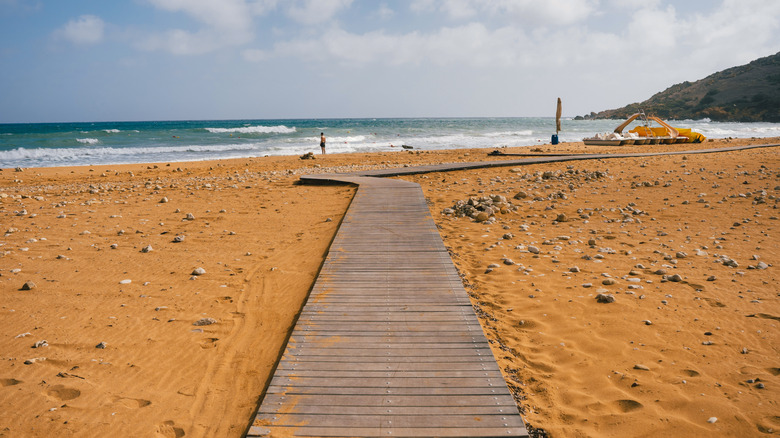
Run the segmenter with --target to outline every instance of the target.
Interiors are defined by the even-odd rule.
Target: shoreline
[[[302,173],[502,159],[486,156],[490,149],[335,154],[308,160],[285,156],[189,162],[40,168],[0,171],[0,198],[5,236],[0,241],[3,328],[0,332],[0,406],[7,433],[36,436],[120,433],[167,436],[239,436],[244,432],[288,333],[355,189],[351,187],[295,185]],[[780,316],[777,295],[771,293],[778,256],[770,211],[777,207],[780,160],[774,149],[738,153],[566,162],[403,176],[422,185],[441,234],[467,284],[485,332],[527,422],[556,436],[589,435],[621,436],[641,428],[651,434],[683,432],[690,435],[776,433],[777,380],[776,319],[745,314]],[[493,226],[440,214],[458,199],[500,193],[522,208],[516,213],[498,215]],[[532,147],[544,152],[634,152],[652,148],[645,146],[587,147],[578,142]],[[771,138],[653,146],[654,152],[779,141]],[[769,192],[747,211],[738,190],[760,188]],[[738,268],[717,264],[714,254],[727,252]],[[595,303],[596,293],[612,294],[615,303]],[[27,280],[37,284],[31,291],[19,291]],[[661,279],[679,271],[682,282]],[[595,171],[606,169],[604,177],[585,179]],[[552,223],[560,211],[572,220]],[[739,334],[747,326],[764,336]],[[217,322],[201,326],[192,324],[208,317]],[[206,275],[191,275],[196,267],[204,267]],[[513,200],[517,191],[526,191],[527,198]],[[624,213],[642,222],[622,222]],[[746,269],[763,261],[768,269]],[[26,366],[24,360],[47,357]],[[49,346],[30,347],[43,339]]]

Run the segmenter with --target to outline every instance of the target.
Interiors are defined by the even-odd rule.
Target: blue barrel
[[[558,135],[557,134],[553,134],[551,138],[551,141],[552,145],[556,145],[560,143],[559,142]]]

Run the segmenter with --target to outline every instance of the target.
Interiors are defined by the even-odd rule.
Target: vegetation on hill
[[[755,60],[746,65],[730,68],[714,74],[695,82],[685,82],[674,85],[641,103],[634,103],[618,109],[607,110],[577,118],[592,119],[622,119],[640,111],[667,119],[699,119],[708,118],[714,121],[765,122],[780,122],[780,53]]]

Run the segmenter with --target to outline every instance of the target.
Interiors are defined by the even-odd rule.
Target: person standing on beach
[[[326,137],[325,137],[323,132],[321,132],[321,136],[320,143],[321,150],[323,155],[325,154],[326,141]]]

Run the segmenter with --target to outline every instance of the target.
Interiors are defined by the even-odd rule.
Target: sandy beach
[[[780,191],[780,147],[723,153],[582,161],[403,176],[422,185],[436,223],[469,292],[485,332],[526,422],[553,437],[692,436],[780,436],[780,376],[778,274],[778,198]],[[241,437],[247,429],[287,338],[356,188],[295,184],[301,174],[498,159],[482,149],[315,156],[314,160],[274,157],[197,162],[0,170],[0,396],[0,437],[86,436]],[[593,153],[658,151],[779,143],[779,138],[712,141],[697,145],[586,147],[579,142],[533,148],[531,153]],[[499,195],[518,208],[481,223],[459,215],[458,201]],[[501,149],[508,153],[528,153],[526,149]]]

